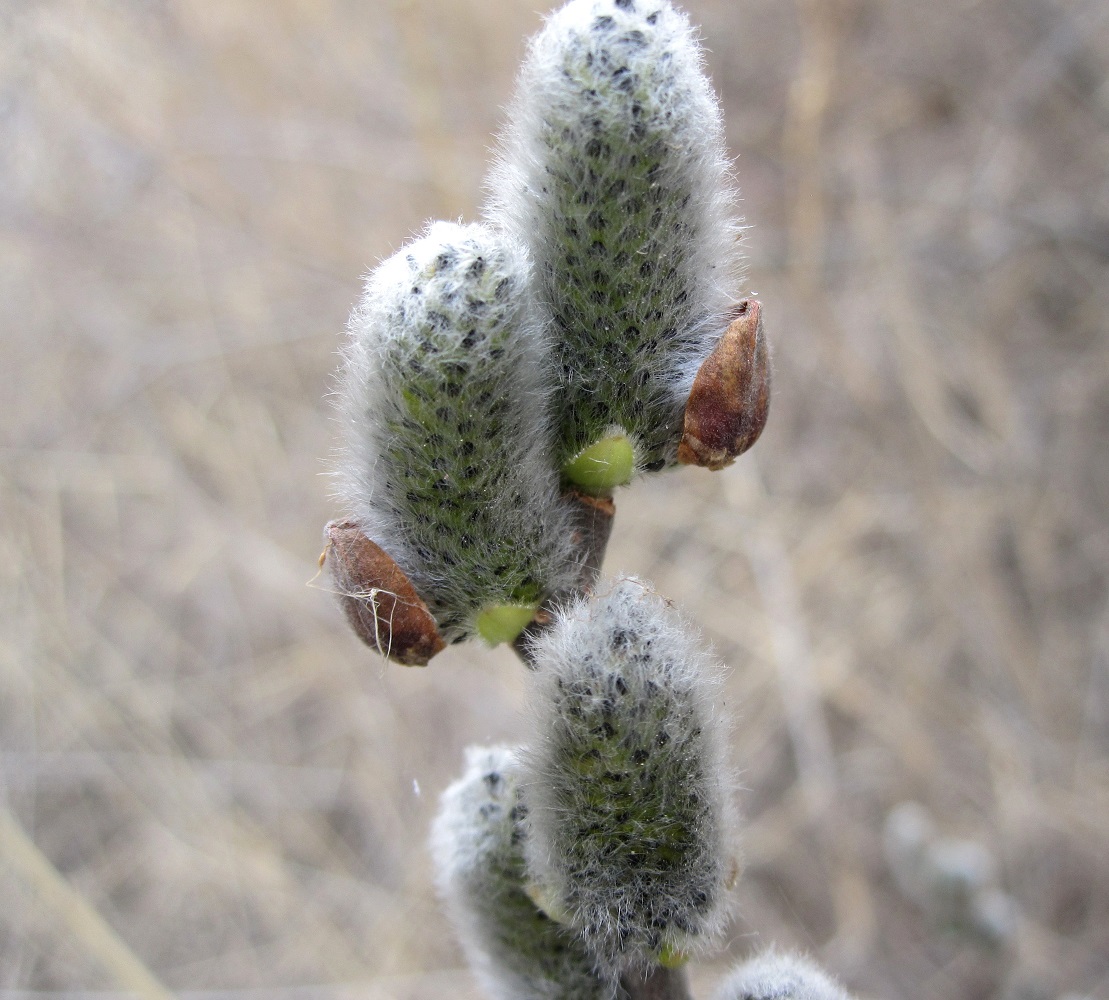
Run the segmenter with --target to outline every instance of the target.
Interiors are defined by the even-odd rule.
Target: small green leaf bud
[[[632,478],[635,468],[635,458],[632,444],[626,434],[619,430],[590,445],[574,456],[563,466],[562,473],[565,479],[579,489],[592,495],[603,495],[611,492],[615,487],[627,484]]]
[[[658,961],[661,966],[668,969],[674,969],[683,967],[689,961],[689,954],[667,944],[663,946],[658,955]]]
[[[487,606],[479,612],[475,620],[475,631],[488,644],[493,646],[514,640],[533,619],[538,608],[538,603],[525,605],[493,605]]]
[[[543,886],[595,955],[600,967],[633,973],[704,948],[714,940],[728,916],[728,889],[734,877],[733,815],[719,696],[720,668],[680,616],[642,581],[626,577],[605,590],[567,606],[532,648],[535,669],[531,703],[537,739],[523,758],[530,813],[528,854],[531,876]]]

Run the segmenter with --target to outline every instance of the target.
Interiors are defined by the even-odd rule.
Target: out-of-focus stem
[[[826,0],[798,0],[802,31],[802,49],[800,63],[790,89],[789,106],[783,145],[786,158],[795,170],[795,189],[793,215],[790,228],[790,261],[798,287],[810,301],[822,284],[825,230],[825,216],[821,150],[823,124],[830,100],[835,67],[838,29],[836,6]]]
[[[76,891],[30,838],[10,813],[0,808],[0,862],[9,865],[30,888],[32,892],[61,918],[87,953],[95,957],[120,985],[143,1000],[174,1000],[174,996],[155,976],[108,923],[101,914]]]

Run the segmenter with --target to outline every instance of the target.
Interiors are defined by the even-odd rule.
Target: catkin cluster
[[[447,643],[473,636],[515,643],[532,667],[533,738],[525,747],[471,749],[463,776],[444,793],[431,840],[439,884],[469,959],[492,996],[542,1000],[622,1000],[661,966],[672,967],[718,940],[729,913],[729,888],[739,872],[719,665],[684,618],[644,582],[630,577],[592,588],[613,514],[611,491],[636,475],[680,462],[720,469],[753,443],[767,417],[769,371],[759,303],[740,299],[740,229],[720,113],[693,29],[667,0],[569,0],[531,42],[492,176],[484,224],[435,223],[374,270],[350,322],[338,394],[345,434],[338,489],[348,517],[328,526],[329,553],[349,621],[369,644],[404,663],[423,664]],[[831,993],[796,993],[799,999],[841,1000]]]
[[[589,982],[614,988],[623,974],[638,975],[658,964],[676,963],[715,942],[729,912],[729,890],[737,872],[730,774],[725,755],[726,727],[720,704],[720,668],[684,620],[642,581],[628,577],[564,608],[547,634],[532,646],[533,680],[529,694],[534,736],[518,753],[498,759],[471,750],[470,773],[445,794],[434,838],[437,863],[459,932],[479,967],[557,969],[562,987],[551,996],[577,995],[580,966],[563,964],[571,953],[591,971]],[[496,769],[497,778],[476,779],[475,762]],[[553,947],[547,966],[534,958]],[[530,900],[517,887],[526,881]],[[503,817],[514,808],[513,823]]]
[[[347,436],[338,490],[353,523],[401,567],[426,605],[445,643],[477,633],[495,641],[510,639],[526,626],[541,602],[574,582],[576,563],[560,487],[605,495],[640,471],[658,470],[677,461],[694,379],[735,317],[739,299],[739,227],[719,107],[703,69],[701,53],[687,19],[664,0],[573,0],[551,16],[531,44],[489,188],[488,225],[435,224],[374,271],[350,323],[339,394]],[[747,360],[761,372],[764,356]]]

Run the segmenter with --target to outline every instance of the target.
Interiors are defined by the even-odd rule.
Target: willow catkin
[[[700,644],[686,621],[641,580],[627,578],[565,607],[548,633],[532,647],[535,668],[530,703],[537,738],[524,757],[524,778],[529,798],[529,859],[532,874],[557,912],[582,935],[601,967],[639,971],[713,944],[729,913],[729,887],[736,874],[735,825],[726,750],[726,724],[720,706],[720,666]]]
[[[516,752],[506,747],[468,748],[464,774],[444,792],[432,830],[432,850],[439,890],[447,905],[449,915],[473,969],[488,993],[499,1000],[617,1000],[616,979],[595,973],[591,956],[577,936],[540,911],[528,895],[524,845],[526,811],[520,795],[519,769]]]
[[[631,473],[631,468],[653,470],[675,463],[685,404],[696,372],[726,327],[740,292],[739,224],[719,105],[704,71],[702,52],[687,18],[664,0],[573,0],[552,14],[529,46],[490,184],[490,217],[526,244],[534,262],[539,301],[552,319],[558,436],[557,460],[571,480],[584,467],[586,487],[619,485],[603,478],[606,460],[616,469],[611,481]]]
[[[379,266],[367,279],[363,296],[351,318],[339,389],[347,440],[339,475],[339,494],[359,528],[399,564],[427,605],[447,642],[479,632],[492,640],[511,639],[528,621],[543,597],[572,583],[575,570],[566,510],[558,495],[558,476],[552,463],[548,395],[543,386],[544,337],[528,296],[530,266],[523,246],[486,226],[438,222]]]

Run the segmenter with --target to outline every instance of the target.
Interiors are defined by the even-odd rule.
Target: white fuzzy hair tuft
[[[811,960],[798,954],[771,949],[748,961],[730,973],[718,988],[713,1000],[851,1000],[850,996],[830,977]]]

